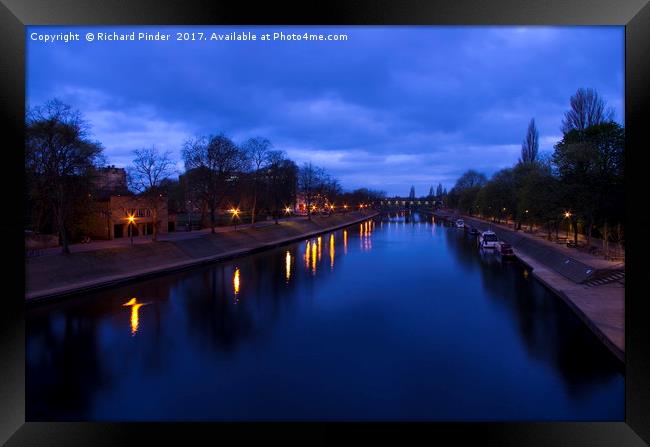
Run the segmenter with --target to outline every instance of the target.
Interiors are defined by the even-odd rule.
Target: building
[[[148,235],[153,234],[153,227],[155,223],[153,217],[153,210],[149,201],[134,195],[112,195],[106,200],[96,201],[96,216],[93,222],[90,238],[97,239],[113,239],[132,236]],[[167,198],[163,196],[157,211],[157,222],[159,234],[174,230],[174,221],[170,222],[167,209]],[[133,216],[134,224],[130,223],[129,216]]]
[[[89,224],[89,236],[93,239],[113,239],[132,236],[153,234],[153,227],[156,222],[159,234],[175,230],[175,219],[168,215],[167,197],[162,194],[157,207],[157,222],[153,220],[152,202],[141,196],[136,196],[128,191],[126,180],[126,173],[124,169],[111,166],[104,168],[100,168],[95,182],[96,190],[94,197],[94,208]],[[133,223],[130,223],[129,216],[133,216]]]
[[[126,172],[124,168],[117,168],[113,165],[107,167],[99,168],[94,179],[94,184],[97,196],[100,197],[105,198],[113,194],[117,194],[124,195],[129,193],[127,183]]]

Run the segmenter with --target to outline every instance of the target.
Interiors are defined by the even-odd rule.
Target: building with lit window
[[[89,224],[89,236],[93,239],[113,239],[131,236],[130,231],[136,236],[153,234],[153,225],[157,224],[159,234],[175,230],[175,220],[168,215],[167,197],[162,195],[157,208],[157,222],[154,222],[153,215],[154,214],[150,201],[129,192],[126,183],[126,173],[124,169],[110,166],[98,170],[98,175],[95,181],[96,189],[94,196],[94,212]],[[134,224],[129,224],[129,216],[134,216]]]

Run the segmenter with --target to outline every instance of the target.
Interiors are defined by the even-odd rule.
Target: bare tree
[[[581,88],[570,98],[570,110],[566,112],[563,120],[561,129],[565,134],[572,130],[576,130],[581,131],[593,125],[605,123],[613,120],[614,113],[612,107],[606,108],[605,102],[594,89],[587,89]]]
[[[197,198],[209,209],[210,215],[211,232],[215,233],[216,217],[216,212],[226,196],[237,184],[237,177],[246,167],[248,161],[243,151],[236,146],[228,137],[221,134],[216,136],[204,137],[188,140],[184,145],[182,153],[188,177],[189,186],[195,193]]]
[[[268,176],[268,187],[267,192],[268,202],[277,225],[279,222],[279,218],[282,213],[282,209],[295,202],[296,188],[298,173],[299,169],[293,161],[288,159],[282,151],[272,151],[269,153]]]
[[[324,200],[330,204],[329,214],[333,213],[331,207],[342,194],[343,192],[342,188],[338,180],[334,178],[329,175],[325,174],[322,180],[322,192]]]
[[[74,224],[75,212],[82,200],[88,200],[92,186],[92,180],[96,165],[104,163],[101,143],[88,139],[88,125],[82,118],[79,112],[55,99],[28,111],[26,119],[25,166],[30,194],[35,198],[35,202],[46,203],[51,207],[64,253],[69,253],[69,233]]]
[[[311,163],[306,163],[300,168],[298,180],[299,188],[303,195],[307,211],[308,220],[311,220],[312,205],[320,195],[323,185],[324,169],[316,167]]]
[[[159,222],[158,215],[163,202],[167,198],[163,198],[163,182],[176,172],[171,157],[171,151],[161,153],[153,146],[149,148],[138,149],[133,152],[135,157],[132,166],[127,167],[127,172],[131,188],[142,196],[152,210],[153,230],[152,240],[157,241]]]
[[[269,155],[272,145],[269,139],[257,137],[247,140],[242,146],[242,147],[251,163],[253,171],[253,198],[251,214],[251,224],[255,223],[257,204],[258,194],[260,186],[259,184],[260,178],[260,170],[265,166],[269,164]]]
[[[536,128],[534,119],[531,119],[527,131],[526,136],[522,144],[521,155],[521,163],[534,163],[537,159],[539,148],[539,134],[537,128]]]

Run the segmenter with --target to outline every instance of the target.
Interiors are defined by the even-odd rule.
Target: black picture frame
[[[549,0],[545,1],[525,0],[461,0],[432,2],[416,1],[332,1],[325,3],[305,2],[299,5],[267,3],[188,0],[181,2],[154,0],[124,1],[114,0],[0,0],[0,117],[8,131],[2,138],[4,196],[9,202],[2,223],[4,256],[11,270],[5,281],[0,344],[0,441],[10,445],[95,445],[152,444],[157,440],[188,442],[205,439],[211,443],[221,442],[224,436],[236,436],[239,441],[253,438],[270,442],[271,437],[311,444],[328,441],[373,439],[400,443],[416,437],[432,443],[444,440],[458,446],[470,442],[495,445],[639,446],[650,442],[650,353],[647,294],[642,293],[643,278],[640,265],[633,261],[642,255],[643,237],[641,230],[649,224],[646,211],[631,209],[631,192],[642,191],[644,137],[648,121],[650,50],[650,6],[646,0]],[[502,423],[299,423],[124,423],[25,423],[25,403],[24,274],[22,238],[23,180],[21,173],[23,164],[23,129],[25,106],[25,25],[68,25],[72,24],[105,25],[130,24],[307,24],[454,25],[624,25],[626,43],[625,108],[628,223],[626,275],[626,414],[624,422]]]

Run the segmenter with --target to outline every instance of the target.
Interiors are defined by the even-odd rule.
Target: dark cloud
[[[347,33],[348,42],[84,42],[85,32],[144,30],[126,27],[29,27],[27,35],[27,101],[30,106],[56,96],[80,109],[91,124],[95,137],[104,143],[110,164],[127,165],[133,149],[154,144],[179,156],[182,142],[193,135],[223,132],[239,142],[256,135],[265,136],[299,162],[310,160],[327,168],[347,189],[365,185],[386,190],[392,194],[406,194],[412,183],[423,194],[439,182],[450,188],[459,174],[471,167],[489,174],[516,161],[529,119],[534,117],[539,128],[542,150],[550,150],[561,134],[559,127],[570,96],[580,87],[595,87],[615,109],[618,121],[623,121],[624,35],[623,27],[301,27],[281,29],[285,32]],[[56,33],[72,30],[81,34],[82,42],[48,43],[30,41],[30,32]],[[230,32],[245,28],[191,28],[155,27],[147,31]],[[247,27],[257,34],[278,31],[282,28]]]

